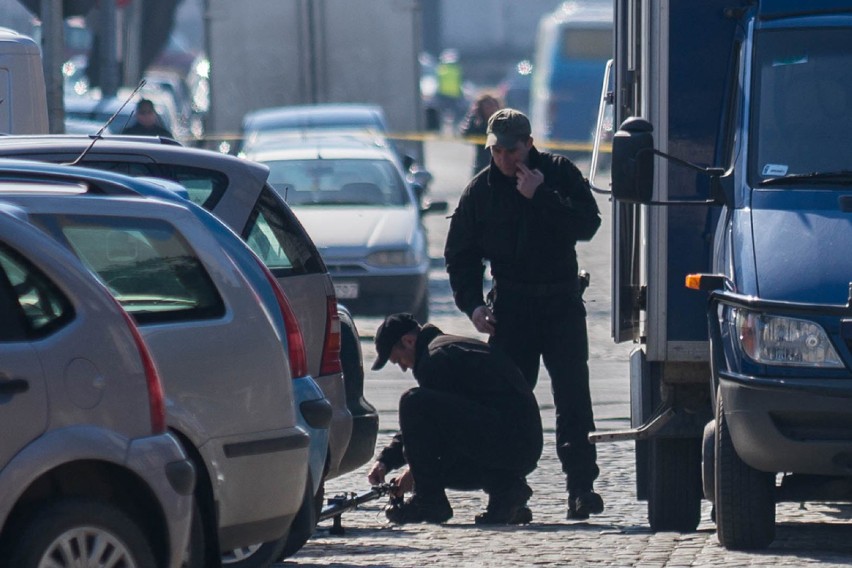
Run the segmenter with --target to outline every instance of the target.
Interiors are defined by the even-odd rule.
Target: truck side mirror
[[[611,175],[612,193],[615,199],[622,201],[636,203],[648,203],[652,200],[654,167],[654,151],[653,126],[646,120],[635,116],[625,120],[613,138]]]

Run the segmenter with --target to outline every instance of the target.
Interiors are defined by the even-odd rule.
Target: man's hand
[[[516,175],[517,179],[517,189],[526,199],[532,199],[540,185],[544,182],[544,175],[537,169],[529,169],[524,163],[519,163]]]
[[[497,321],[492,312],[488,307],[483,305],[476,308],[472,314],[471,318],[472,322],[477,330],[482,333],[486,333],[492,336],[496,329],[495,326]]]
[[[414,479],[410,467],[399,477],[391,480],[391,484],[396,487],[390,492],[396,497],[403,497],[405,493],[413,491],[414,487]]]
[[[384,463],[380,461],[376,461],[368,475],[368,480],[371,486],[375,486],[384,483],[387,472],[387,467]]]

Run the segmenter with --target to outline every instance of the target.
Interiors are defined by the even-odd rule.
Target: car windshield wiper
[[[821,172],[813,172],[801,174],[790,174],[785,176],[772,178],[761,181],[757,185],[764,186],[793,185],[802,183],[831,184],[852,185],[852,170],[837,170],[839,171]]]

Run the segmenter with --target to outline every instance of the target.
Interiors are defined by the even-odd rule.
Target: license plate
[[[358,298],[359,290],[358,283],[354,282],[338,282],[334,284],[335,293],[338,299],[354,299]]]

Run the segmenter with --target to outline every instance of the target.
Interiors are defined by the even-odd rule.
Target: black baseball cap
[[[531,135],[531,128],[529,120],[522,112],[509,108],[505,108],[497,111],[489,118],[486,133],[487,134],[485,147],[489,148],[494,145],[499,145],[505,148],[514,148],[518,141],[525,140]]]
[[[403,336],[411,331],[420,327],[419,322],[409,313],[396,313],[386,317],[382,324],[378,327],[375,338],[375,344],[378,357],[372,366],[372,370],[377,370],[382,368],[388,360],[393,348]]]

